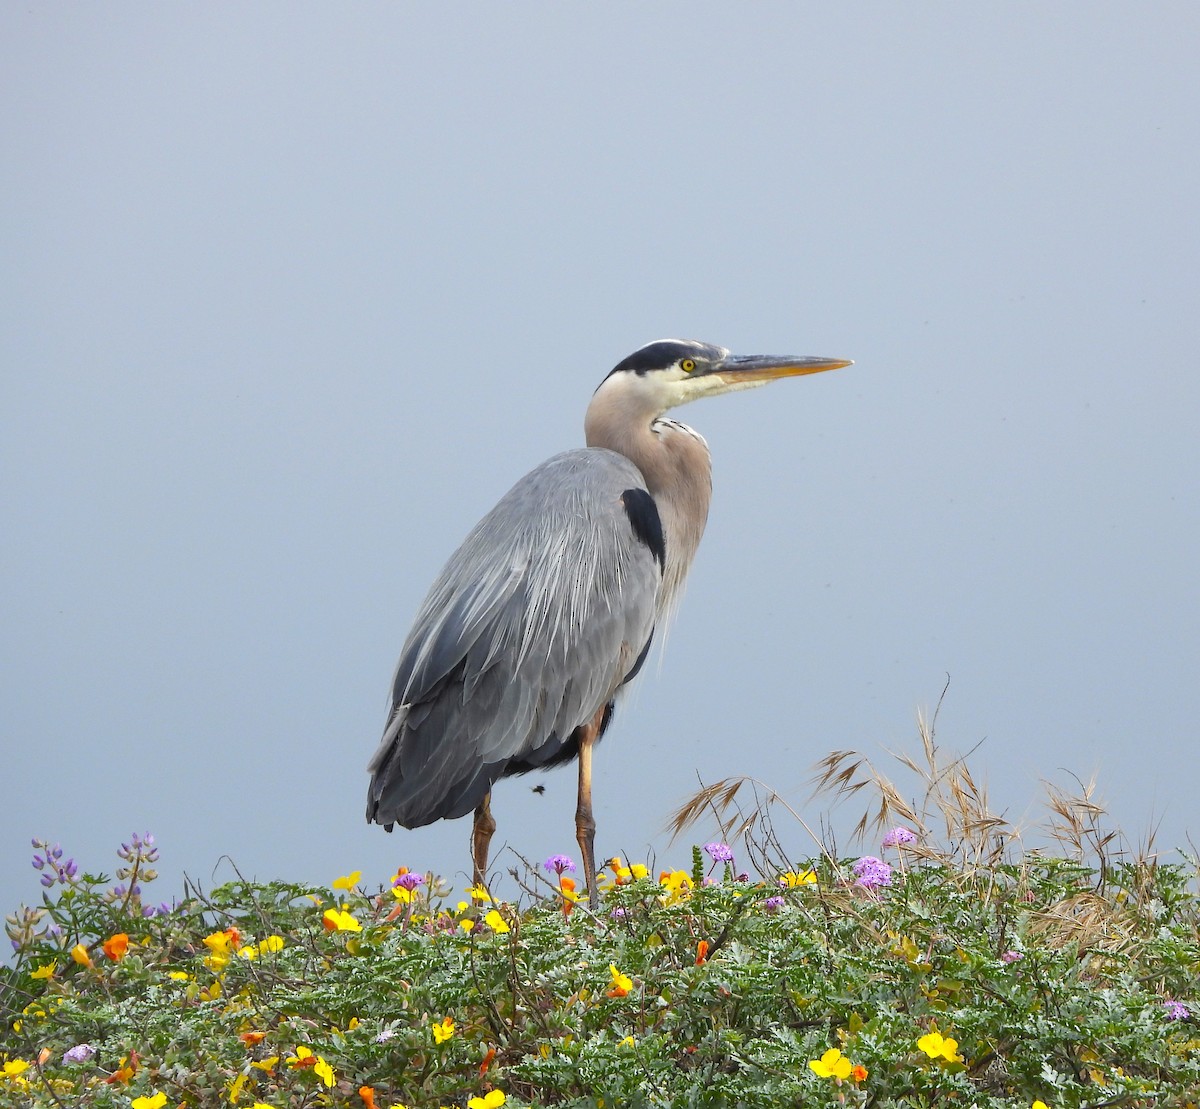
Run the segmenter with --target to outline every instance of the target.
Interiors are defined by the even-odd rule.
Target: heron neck
[[[606,411],[593,405],[584,424],[588,447],[603,447],[623,455],[638,467],[657,506],[664,530],[666,553],[660,609],[667,610],[678,596],[704,531],[711,497],[711,461],[707,445],[701,436],[687,425],[660,417],[637,421],[605,419]]]

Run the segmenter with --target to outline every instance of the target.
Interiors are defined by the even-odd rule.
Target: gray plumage
[[[400,658],[393,685],[393,705],[381,745],[369,768],[373,775],[371,817],[412,827],[473,812],[498,778],[515,769],[533,769],[556,759],[577,729],[612,699],[646,648],[654,626],[662,572],[652,552],[635,535],[621,499],[626,490],[646,485],[631,461],[606,449],[578,449],[553,457],[524,477],[477,525],[445,566],[419,611]]]
[[[586,447],[557,455],[522,478],[478,524],[446,564],[416,616],[394,676],[391,707],[381,743],[370,764],[367,821],[415,827],[474,811],[474,880],[484,881],[493,822],[489,802],[492,785],[502,777],[579,757],[580,770],[576,828],[591,905],[597,905],[591,802],[591,750],[609,722],[615,697],[641,666],[655,630],[676,603],[705,526],[711,492],[711,463],[706,443],[692,428],[662,416],[667,410],[691,400],[850,364],[840,359],[733,356],[726,349],[689,340],[661,340],[639,349],[616,366],[596,390],[585,416]]]

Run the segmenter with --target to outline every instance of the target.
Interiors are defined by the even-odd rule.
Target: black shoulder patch
[[[665,538],[659,513],[653,498],[646,490],[638,488],[630,488],[621,493],[621,500],[629,518],[635,536],[647,546],[659,564],[661,573],[665,568]]]

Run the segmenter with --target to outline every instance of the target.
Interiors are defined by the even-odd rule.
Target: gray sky
[[[747,772],[805,805],[812,763],[835,747],[918,750],[913,716],[952,678],[938,737],[956,751],[986,740],[974,763],[1007,816],[1038,815],[1039,780],[1099,773],[1100,793],[1133,839],[1161,817],[1163,846],[1181,845],[1196,828],[1200,412],[1200,112],[1196,81],[1200,12],[1194,5],[535,5],[5,5],[0,12],[0,118],[5,156],[0,353],[2,560],[0,895],[3,912],[38,895],[28,837],[57,839],[88,868],[113,870],[115,847],[134,830],[155,832],[163,852],[161,896],[177,894],[182,871],[208,884],[223,854],[249,875],[325,881],[355,868],[377,883],[399,866],[466,871],[468,821],[388,836],[363,822],[367,764],[382,726],[392,664],[432,576],[475,521],[528,467],[581,441],[583,408],[607,369],[648,339],[684,335],[751,352],[851,356],[854,368],[684,408],[715,452],[711,521],[661,668],[651,666],[597,754],[598,850],[687,865],[687,844],[667,848],[661,825],[697,782]],[[497,837],[533,858],[573,852],[574,773],[566,769],[500,784]],[[798,827],[782,826],[797,855],[813,846]]]

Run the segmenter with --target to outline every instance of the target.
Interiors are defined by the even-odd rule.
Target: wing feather
[[[608,450],[582,449],[556,456],[524,477],[475,528],[445,566],[418,613],[396,669],[391,710],[380,747],[372,760],[367,819],[413,827],[472,811],[498,778],[548,761],[568,743],[575,729],[595,717],[634,669],[653,631],[661,574],[655,556],[636,535],[620,498],[625,489],[645,487],[640,473],[628,459]]]

